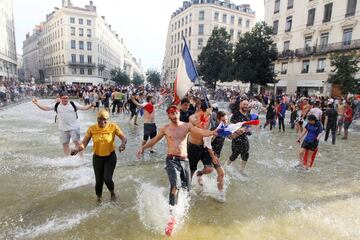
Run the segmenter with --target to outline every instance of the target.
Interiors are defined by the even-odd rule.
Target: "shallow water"
[[[84,157],[63,157],[53,113],[41,111],[30,103],[25,103],[0,112],[0,239],[165,239],[164,230],[168,215],[167,203],[168,181],[164,170],[165,142],[157,144],[155,154],[145,153],[143,161],[137,161],[135,155],[142,138],[142,127],[135,127],[127,123],[128,116],[116,116],[111,119],[119,124],[129,139],[127,150],[122,154],[117,153],[118,163],[114,175],[116,191],[119,199],[116,204],[110,203],[106,189],[104,193],[104,205],[95,206],[94,177],[91,162],[91,151],[89,146]],[[254,130],[254,134],[250,137],[251,151],[247,171],[249,178],[242,177],[237,170],[239,162],[235,162],[235,166],[226,169],[226,204],[219,203],[216,199],[216,174],[206,176],[202,190],[194,181],[194,187],[189,196],[182,194],[180,198],[182,202],[175,211],[178,220],[173,239],[311,239],[360,239],[360,152],[359,147],[360,133],[351,132],[349,141],[338,140],[336,147],[322,141],[319,150],[314,169],[309,172],[301,172],[294,170],[298,146],[295,142],[296,134],[291,131],[284,133]],[[79,112],[81,123],[82,137],[87,127],[95,122],[95,112]],[[230,155],[230,142],[226,142],[222,158],[223,163]],[[157,114],[159,127],[167,121],[162,111]]]

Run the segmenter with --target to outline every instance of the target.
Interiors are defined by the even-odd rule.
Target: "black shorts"
[[[344,121],[343,125],[344,123],[344,129],[347,130],[348,130],[352,122]]]
[[[118,105],[121,109],[124,105],[124,101],[123,100],[119,100]]]
[[[95,104],[95,108],[99,108],[100,104],[100,102],[96,102]]]
[[[182,188],[186,188],[189,192],[191,188],[191,177],[189,165],[189,161],[186,159],[181,159],[180,157],[172,156],[167,156],[166,161],[166,169],[168,177],[170,184],[171,187],[175,187],[174,186],[178,189]]]
[[[104,101],[103,104],[103,105],[105,108],[109,108],[109,102],[108,101]]]
[[[135,108],[130,108],[131,116],[132,117],[137,115],[137,109]]]
[[[157,133],[157,128],[155,123],[144,123],[144,133],[143,140],[146,141],[150,138],[151,139],[155,137]]]
[[[318,146],[318,142],[317,140],[313,140],[315,141],[311,143],[309,142],[303,141],[302,146],[301,144],[301,148],[303,148],[307,150],[315,151],[315,150]]]
[[[240,154],[243,161],[247,161],[249,157],[249,150],[250,148],[249,143],[247,138],[238,138],[240,139],[236,139],[232,140],[232,144],[231,149],[232,149],[232,153],[229,159],[231,161],[235,161]]]
[[[197,169],[197,165],[199,161],[202,161],[203,165],[206,166],[212,167],[212,161],[209,153],[207,149],[202,145],[196,145],[189,142],[187,150],[188,150],[188,160],[189,158],[190,168],[191,172],[195,172]]]

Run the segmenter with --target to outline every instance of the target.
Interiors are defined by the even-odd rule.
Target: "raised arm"
[[[45,105],[40,104],[36,98],[33,98],[32,102],[39,108],[44,111],[51,111],[55,109],[49,107]]]
[[[84,106],[83,105],[79,105],[76,107],[80,110],[85,111],[91,109],[91,108],[96,106],[97,105],[93,102],[92,104]]]
[[[165,103],[168,98],[168,96],[166,96],[163,100],[153,106],[156,108],[159,107]]]

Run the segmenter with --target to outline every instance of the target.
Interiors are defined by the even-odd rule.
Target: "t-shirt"
[[[305,142],[312,143],[314,142],[320,133],[322,133],[323,129],[323,127],[320,121],[318,121],[314,124],[310,124],[308,123],[305,127],[307,130],[307,134],[304,139]]]
[[[212,144],[212,148],[214,152],[217,157],[220,157],[221,152],[224,144],[225,138],[220,136],[216,136],[212,141],[211,146]],[[216,128],[217,127],[212,127],[211,130],[215,130]]]
[[[323,113],[322,110],[316,107],[311,109],[310,108],[309,115],[311,114],[316,116],[315,117],[318,119],[316,120],[321,120],[321,117]]]
[[[185,122],[189,122],[190,113],[189,111],[185,112],[180,109],[180,121]]]
[[[328,125],[336,125],[338,113],[337,112],[335,109],[331,108],[332,109],[329,109],[325,112],[327,113],[325,113],[328,118]]]
[[[89,127],[87,131],[85,136],[87,137],[91,137],[93,140],[93,151],[95,155],[102,156],[109,156],[115,149],[114,138],[115,140],[115,135],[119,136],[123,134],[122,131],[117,124],[113,123],[109,123],[103,128],[99,127],[97,123]]]
[[[4,86],[0,86],[0,92],[5,93],[6,92],[6,88]]]
[[[241,122],[250,121],[251,117],[250,114],[243,114],[239,111],[235,113],[231,116],[230,123],[234,123],[235,124]],[[241,135],[234,139],[232,140],[242,140],[247,139],[247,135],[249,135],[245,133]]]
[[[352,108],[350,107],[346,107],[345,110],[344,115],[348,116],[350,117],[345,117],[344,120],[344,122],[352,122],[353,114]]]
[[[254,101],[250,103],[251,112],[249,113],[254,114],[260,115],[259,114],[263,106],[262,105],[259,101]]]
[[[69,101],[67,105],[63,105],[62,103],[59,104],[57,108],[57,117],[56,121],[58,125],[59,130],[64,131],[68,131],[75,130],[80,128],[79,120],[77,119],[77,115],[72,105],[71,105]],[[78,109],[80,106],[78,103],[74,102],[75,105]],[[51,108],[55,111],[55,103]]]

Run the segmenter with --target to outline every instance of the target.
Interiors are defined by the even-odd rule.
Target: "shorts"
[[[202,145],[196,145],[189,142],[187,150],[188,150],[188,156],[190,167],[191,172],[195,172],[197,170],[197,166],[199,161],[203,161],[202,162],[205,168],[205,166],[212,167],[212,161],[209,153],[207,149]]]
[[[309,142],[303,141],[302,146],[301,144],[301,148],[308,150],[315,151],[315,150],[318,146],[318,142],[316,139],[315,141],[311,143]]]
[[[138,113],[136,108],[130,108],[131,116],[132,117],[137,115]]]
[[[100,102],[96,102],[95,104],[95,108],[99,108],[100,104]]]
[[[155,123],[144,123],[144,133],[143,140],[146,141],[153,138],[157,135],[157,128]]]
[[[71,138],[73,142],[78,141],[80,141],[80,129],[74,129],[76,130],[65,131],[61,131],[60,129],[60,142],[63,144],[68,144],[70,141]]]
[[[124,105],[124,101],[123,100],[119,100],[118,105],[121,109]]]
[[[353,121],[347,122],[349,121],[344,121],[344,129],[347,130],[348,130],[352,122]]]
[[[232,142],[231,150],[232,148],[232,153],[229,159],[231,161],[235,161],[238,157],[240,154],[243,161],[247,161],[249,157],[249,150],[250,148],[249,143],[247,138],[241,138],[239,139],[234,139]]]
[[[106,101],[104,103],[103,101],[103,105],[105,108],[109,108],[109,103],[110,102]]]
[[[166,161],[166,167],[165,167],[171,187],[177,186],[176,187],[177,189],[184,188],[186,188],[189,192],[191,188],[191,177],[188,159],[181,159],[180,157],[174,156],[167,156]]]
[[[338,127],[342,128],[341,127],[343,126],[344,122],[344,118],[341,114],[339,117],[338,115],[338,122],[337,123]]]

